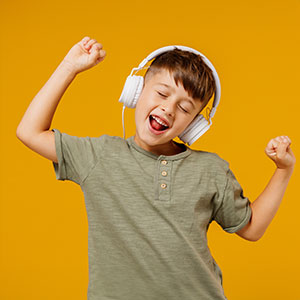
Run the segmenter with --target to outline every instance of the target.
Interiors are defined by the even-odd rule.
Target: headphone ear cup
[[[144,79],[142,76],[130,75],[127,78],[122,91],[119,101],[125,104],[123,105],[129,108],[135,108],[143,87]]]
[[[193,143],[209,129],[211,124],[208,122],[202,114],[201,114],[196,117],[186,129],[179,135],[178,136],[183,142],[188,144],[189,146]]]

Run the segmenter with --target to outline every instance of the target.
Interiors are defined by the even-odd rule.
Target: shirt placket
[[[157,170],[158,170],[158,178],[157,182],[158,200],[160,201],[170,201],[171,185],[171,178],[172,160],[162,159],[159,162]]]

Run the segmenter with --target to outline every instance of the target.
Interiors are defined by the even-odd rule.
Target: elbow
[[[16,136],[23,144],[25,141],[24,134],[23,134],[17,130],[16,132]]]
[[[246,240],[251,242],[255,242],[259,240],[261,238],[259,237],[247,235],[238,234],[240,237]]]
[[[30,142],[30,136],[28,136],[23,132],[21,132],[21,131],[17,129],[16,134],[16,136],[21,142],[22,143],[26,146],[28,146]]]
[[[16,132],[16,136],[20,141],[21,139],[21,137],[18,131]]]
[[[250,224],[251,226],[250,221],[245,227],[235,233],[244,239],[248,241],[255,242],[259,240],[262,236],[264,234],[258,234],[255,230],[254,232],[250,226]]]
[[[21,136],[20,132],[17,128],[16,132],[16,136],[20,141],[22,139]]]
[[[18,126],[16,132],[16,137],[20,140],[22,140],[22,135],[21,131],[20,126]]]
[[[263,234],[251,234],[253,235],[249,235],[247,238],[247,240],[251,241],[252,242],[256,242],[260,240],[262,238]]]
[[[24,143],[24,142],[29,140],[32,136],[32,132],[27,130],[23,128],[18,127],[16,131],[16,136],[20,141]]]
[[[261,237],[251,237],[247,238],[248,241],[255,242],[259,241]]]

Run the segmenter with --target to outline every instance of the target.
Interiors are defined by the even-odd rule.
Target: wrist
[[[277,167],[277,170],[281,172],[283,172],[289,174],[293,173],[294,167],[294,165],[284,168],[281,168]]]
[[[60,64],[59,67],[61,69],[65,72],[69,74],[68,75],[75,77],[76,76],[78,72],[75,69],[73,65],[74,64],[72,64],[64,59]]]

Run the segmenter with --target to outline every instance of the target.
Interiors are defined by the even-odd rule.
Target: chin
[[[143,123],[136,122],[136,134],[137,138],[138,139],[142,142],[150,146],[156,146],[171,143],[173,139],[177,137],[177,135],[173,134],[170,137],[170,132],[163,133],[160,137],[160,135],[153,135],[149,129],[148,127],[149,125],[149,121],[147,117],[147,121]],[[174,128],[171,128],[172,131],[174,131]],[[140,125],[139,127],[137,123]]]

